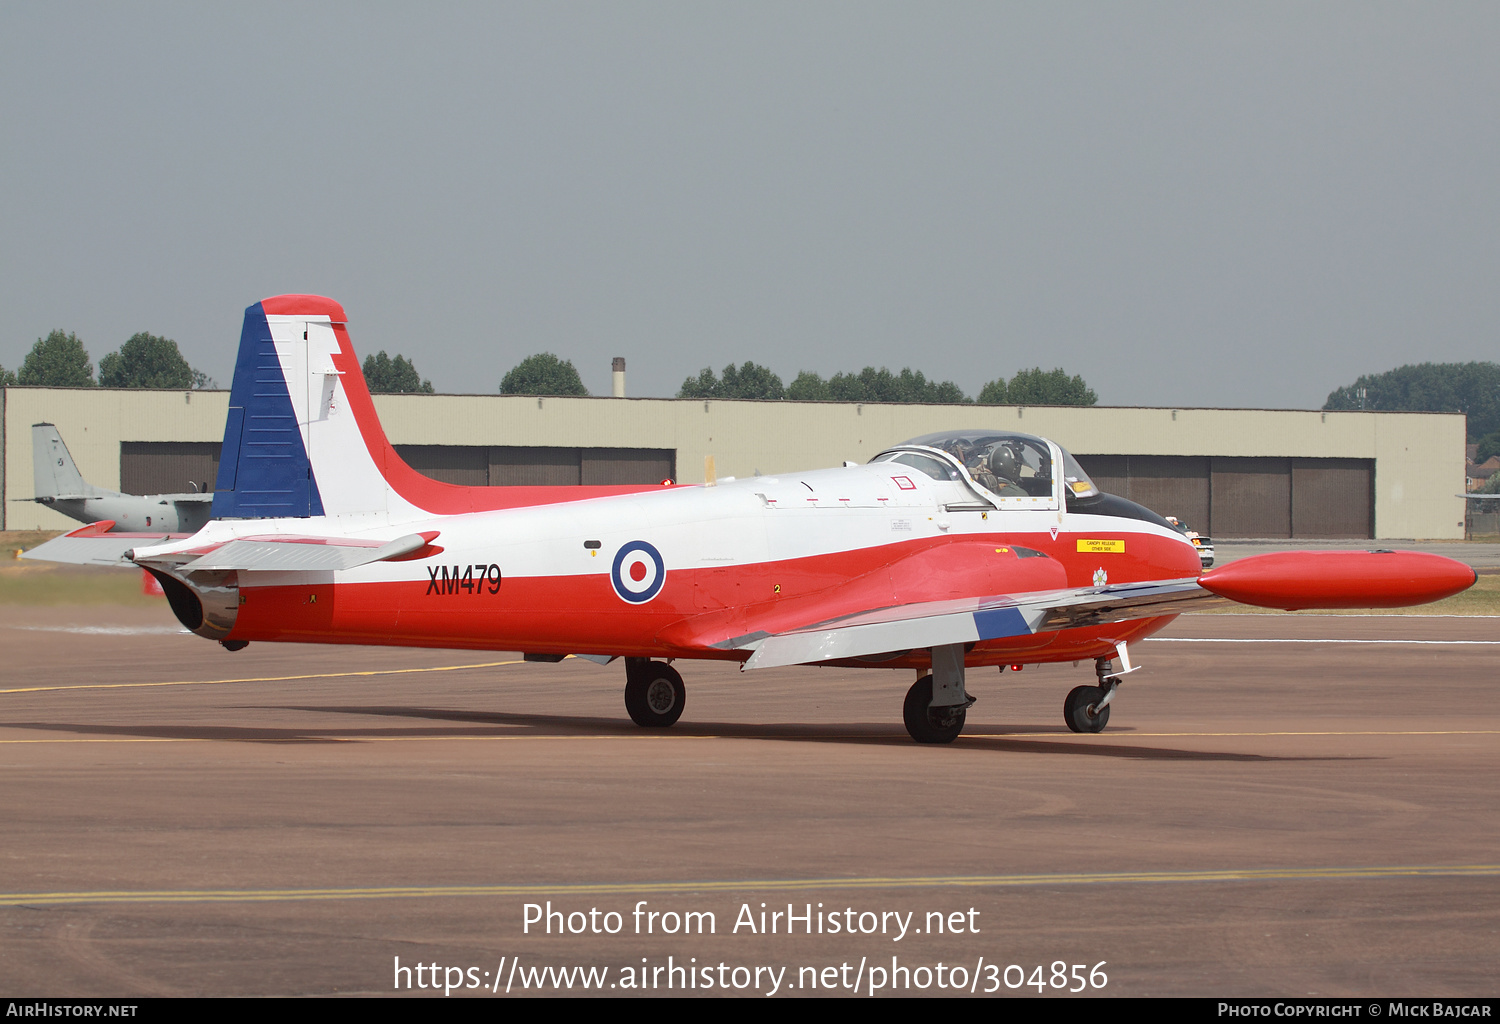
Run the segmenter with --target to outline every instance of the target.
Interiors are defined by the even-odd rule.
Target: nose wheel
[[[625,704],[627,712],[636,724],[645,728],[666,728],[674,724],[681,716],[685,703],[685,686],[679,673],[667,663],[632,658],[627,660],[627,680],[625,690]]]
[[[1077,733],[1097,733],[1103,731],[1109,721],[1110,709],[1107,704],[1101,706],[1107,691],[1099,686],[1080,685],[1071,690],[1065,699],[1064,710],[1065,722],[1071,731]]]

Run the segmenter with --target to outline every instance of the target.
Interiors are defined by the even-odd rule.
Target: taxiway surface
[[[96,608],[9,608],[0,631],[0,785],[0,968],[8,996],[393,993],[403,964],[461,968],[457,993],[487,994],[500,976],[517,996],[536,968],[596,966],[605,992],[629,979],[716,994],[769,992],[772,968],[784,968],[777,994],[868,992],[880,968],[899,994],[940,994],[935,966],[963,967],[964,990],[1035,996],[1035,986],[1006,987],[1040,965],[1046,996],[1060,999],[1052,964],[1102,966],[1102,995],[1493,996],[1500,987],[1500,717],[1491,693],[1500,635],[1495,618],[1189,615],[1135,652],[1144,669],[1126,681],[1105,734],[1075,737],[1062,726],[1063,694],[1092,675],[1087,665],[970,673],[978,703],[954,746],[920,747],[906,739],[899,711],[910,673],[802,668],[743,674],[724,664],[683,663],[688,709],[676,729],[651,734],[625,718],[619,666],[521,664],[517,655],[258,645],[234,654],[177,630],[162,609]],[[525,931],[525,905],[550,902],[560,912],[619,912],[619,934]],[[639,904],[645,912],[713,914],[714,934],[635,933]],[[760,906],[812,917],[825,931],[761,933]],[[433,996],[427,973],[406,975],[410,995]]]

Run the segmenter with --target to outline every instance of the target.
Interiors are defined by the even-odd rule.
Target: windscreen
[[[1012,432],[970,430],[935,433],[911,439],[904,444],[926,446],[947,452],[962,464],[976,483],[1000,497],[1050,497],[1055,469],[1047,441],[1037,436]],[[1065,489],[1075,497],[1088,497],[1098,493],[1093,483],[1071,454],[1063,450],[1062,469]]]

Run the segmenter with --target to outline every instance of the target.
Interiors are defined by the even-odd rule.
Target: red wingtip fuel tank
[[[1204,588],[1216,594],[1244,604],[1290,610],[1329,608],[1382,608],[1412,606],[1439,600],[1467,589],[1478,579],[1474,569],[1462,563],[1432,553],[1383,551],[1302,551],[1273,553],[1243,558],[1204,574],[1199,581]]]

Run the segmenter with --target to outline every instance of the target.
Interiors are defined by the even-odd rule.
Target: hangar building
[[[797,471],[865,461],[894,443],[935,431],[976,428],[1010,429],[1050,437],[1074,453],[1102,489],[1127,497],[1217,538],[1340,538],[1463,539],[1466,419],[1456,414],[1266,410],[871,404],[590,397],[586,398],[411,394],[374,396],[382,423],[396,450],[416,469],[434,478],[460,484],[592,484],[703,480],[705,457],[713,455],[718,478]],[[0,529],[70,529],[77,523],[33,501],[32,423],[55,423],[86,480],[101,487],[143,494],[191,491],[190,481],[213,483],[228,404],[228,391],[173,391],[12,387],[3,390]]]

